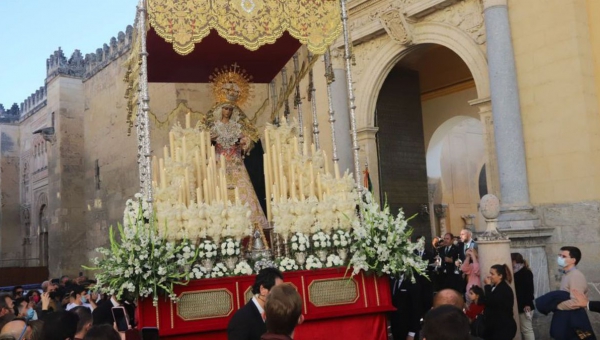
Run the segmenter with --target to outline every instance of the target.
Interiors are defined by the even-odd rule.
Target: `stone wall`
[[[57,76],[48,82],[48,101],[54,113],[56,142],[53,147],[48,166],[50,228],[49,229],[49,270],[51,275],[55,277],[62,274],[78,272],[82,263],[81,259],[85,256],[86,228],[84,219],[83,164],[83,102],[84,102],[81,79],[64,76]]]
[[[6,125],[0,126],[0,237],[0,266],[18,266],[24,263],[21,261],[15,261],[15,259],[22,259],[23,230],[20,228],[19,201],[19,167],[20,167],[18,150],[19,140],[19,130],[17,125]]]
[[[595,85],[592,47],[585,1],[538,0],[532,1],[508,0],[509,13],[515,56],[525,143],[530,196],[532,205],[565,202],[575,202],[600,199],[600,117],[598,105],[598,93]]]

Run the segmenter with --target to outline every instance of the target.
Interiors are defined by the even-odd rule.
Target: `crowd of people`
[[[582,256],[578,247],[564,246],[556,259],[562,275],[560,290],[548,293],[535,299],[533,274],[522,254],[511,253],[512,266],[505,263],[492,265],[488,273],[481,275],[478,248],[471,230],[463,229],[458,238],[448,232],[441,238],[433,237],[431,249],[418,251],[422,258],[429,263],[426,277],[416,274],[414,280],[405,279],[403,275],[391,279],[392,301],[397,310],[390,313],[390,327],[394,340],[428,339],[433,340],[462,339],[509,340],[516,336],[518,329],[515,319],[519,320],[521,337],[525,340],[535,340],[532,320],[535,309],[544,314],[553,313],[550,334],[554,339],[596,339],[585,310],[600,311],[600,302],[587,300],[587,279],[576,267]],[[513,311],[515,299],[518,313],[516,318]],[[444,310],[435,310],[442,305]]]
[[[125,332],[121,333],[115,329],[112,308],[120,305],[126,312],[131,326],[135,326],[134,312],[135,307],[131,299],[124,298],[118,300],[111,296],[95,293],[93,289],[96,282],[81,275],[72,281],[68,276],[43,282],[40,289],[31,289],[26,292],[22,286],[14,286],[11,293],[0,293],[0,339],[5,340],[80,340],[121,339],[125,337]],[[127,338],[132,339],[140,338],[130,334]]]
[[[533,329],[531,325],[534,295],[534,286],[533,275],[522,255],[518,253],[512,253],[512,269],[506,264],[494,264],[482,282],[478,248],[470,229],[462,229],[458,238],[451,233],[446,233],[443,238],[433,237],[431,249],[420,250],[421,258],[429,263],[427,277],[417,274],[414,280],[406,280],[402,277],[392,279],[392,301],[397,310],[390,314],[391,331],[394,339],[418,339],[426,330],[421,320],[427,320],[426,316],[435,305],[435,297],[438,301],[443,301],[445,296],[458,297],[454,305],[460,309],[468,325],[467,335],[485,339],[498,340],[513,339],[517,331],[517,326],[513,316],[513,303],[515,295],[510,285],[514,276],[517,301],[523,339],[528,340],[534,339]],[[429,338],[444,339],[430,335]],[[431,315],[438,315],[438,311]]]
[[[511,253],[512,267],[505,264],[494,264],[482,282],[478,258],[478,248],[470,230],[464,229],[458,239],[448,232],[442,239],[434,238],[431,249],[416,250],[429,264],[427,276],[417,274],[412,278],[401,276],[391,278],[392,302],[396,309],[388,315],[393,339],[456,340],[464,339],[509,340],[514,338],[518,328],[513,311],[516,300],[521,333],[524,340],[535,339],[531,320],[535,307],[543,314],[553,313],[551,336],[558,339],[570,339],[574,333],[579,339],[596,339],[585,310],[600,312],[600,302],[587,300],[587,282],[583,274],[576,266],[582,258],[581,251],[575,247],[562,247],[557,262],[563,273],[560,290],[548,293],[534,300],[533,274],[521,253]],[[21,286],[13,287],[12,292],[0,294],[0,340],[99,340],[140,339],[140,335],[135,329],[135,305],[131,299],[118,299],[93,292],[94,281],[81,276],[74,280],[65,277],[43,282],[40,290],[33,289],[26,292]],[[293,286],[285,283],[283,275],[277,268],[264,268],[257,274],[252,290],[254,297],[233,315],[227,329],[228,340],[292,340],[296,326],[303,322],[301,297]],[[129,330],[118,329],[112,310],[121,307],[127,316]]]

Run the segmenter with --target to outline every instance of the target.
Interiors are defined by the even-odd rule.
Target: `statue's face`
[[[222,117],[225,118],[230,119],[232,115],[233,111],[233,107],[231,106],[225,106],[223,107],[222,108]]]

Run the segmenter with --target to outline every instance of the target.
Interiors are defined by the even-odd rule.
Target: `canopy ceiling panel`
[[[157,34],[155,30],[151,28],[147,35],[148,67],[148,82],[186,83],[208,83],[210,75],[218,68],[236,63],[253,77],[253,83],[267,83],[271,81],[299,48],[301,45],[299,41],[291,37],[288,33],[284,33],[274,44],[264,45],[255,51],[251,51],[240,45],[229,43],[214,31],[197,44],[192,52],[184,56],[175,52],[172,46]]]
[[[181,55],[191,54],[204,39],[209,38],[215,32],[229,43],[240,45],[249,50],[255,51],[266,45],[275,43],[290,36],[297,40],[315,54],[323,54],[329,45],[335,41],[342,31],[342,26],[339,1],[335,0],[147,0],[149,22],[156,34],[172,45],[172,50]],[[220,50],[210,52],[221,55]]]

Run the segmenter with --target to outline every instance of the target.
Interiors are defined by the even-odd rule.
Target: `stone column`
[[[495,195],[488,194],[483,197],[480,202],[480,210],[486,220],[487,229],[477,240],[481,279],[482,283],[489,274],[491,266],[498,264],[502,265],[505,264],[508,266],[512,277],[512,265],[510,244],[511,242],[508,237],[498,231],[497,227],[498,223],[498,218],[500,211],[500,204],[498,199]],[[514,339],[521,340],[520,326],[520,322],[517,308],[516,293],[514,299],[513,315],[517,324],[517,333]],[[514,293],[515,291],[514,280],[510,285]]]
[[[379,189],[379,166],[377,142],[376,136],[378,129],[377,127],[364,127],[357,130],[358,143],[360,148],[359,153],[360,163],[364,171],[364,166],[368,164],[370,177],[373,187],[373,195],[376,200],[379,201],[380,194]]]
[[[515,64],[508,14],[507,0],[484,0],[484,14],[487,38],[487,53],[489,68],[492,111],[502,204],[499,220],[499,228],[525,229],[534,228],[540,225],[539,218],[534,214],[529,198],[525,151]]]
[[[331,84],[332,98],[335,115],[335,122],[337,151],[339,168],[342,173],[346,170],[349,170],[352,174],[354,171],[353,150],[350,129],[350,119],[348,114],[345,113],[349,112],[348,103],[348,94],[346,82],[346,74],[344,69],[334,69],[334,73],[335,81]]]
[[[439,221],[440,231],[440,232],[439,236],[443,238],[443,237],[447,232],[446,221],[448,205],[446,204],[435,204],[434,207],[434,212]]]

